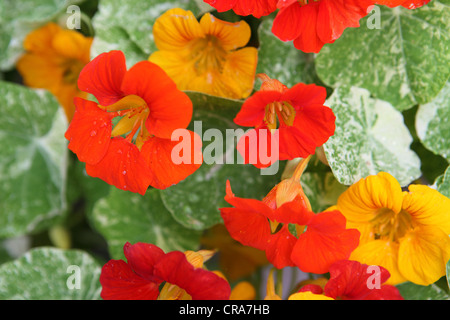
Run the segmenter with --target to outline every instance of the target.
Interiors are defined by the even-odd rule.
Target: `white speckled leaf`
[[[422,104],[431,101],[440,91],[448,79],[450,72],[450,53],[448,49],[450,44],[450,19],[449,0],[433,0],[427,5],[413,11],[402,7],[393,8],[381,7],[380,29],[368,29],[367,20],[373,18],[371,14],[360,22],[361,28],[347,28],[341,37],[332,44],[326,45],[317,56],[316,65],[318,75],[326,84],[335,87],[343,85],[350,85],[368,89],[375,97],[389,102],[399,110],[405,110],[416,104]]]
[[[67,7],[72,4],[76,4],[81,2],[81,0],[66,0],[62,1],[52,0],[2,0],[0,4],[0,70],[8,70],[12,68],[20,56],[23,52],[23,41],[28,33],[48,22],[56,19],[58,15],[64,13]]]
[[[405,282],[395,286],[399,289],[400,293],[405,300],[449,300],[450,298],[449,294],[443,289],[436,284],[432,284],[428,286],[423,286],[419,285],[409,282]]]
[[[416,115],[416,120],[415,124],[417,135],[425,147],[435,153],[444,157],[450,162],[450,83],[448,82],[443,89],[433,101],[424,105],[420,105]]]
[[[0,159],[0,236],[13,236],[41,230],[49,226],[63,214],[66,206],[65,195],[65,185],[67,165],[67,142],[64,136],[67,126],[67,121],[63,111],[51,94],[45,91],[31,89],[10,83],[0,82],[1,111],[0,124],[0,147],[2,151]]]
[[[13,261],[5,263],[0,266],[0,300],[89,300],[100,299],[100,295],[101,287],[99,281],[101,267],[97,261],[87,253],[79,250],[65,250],[48,247],[43,247],[32,249],[23,256]]]
[[[194,14],[198,14],[200,11],[196,1],[184,0],[165,1],[161,0],[148,0],[144,1],[136,0],[127,1],[115,0],[103,0],[99,2],[99,10],[92,21],[96,33],[91,50],[91,56],[94,57],[103,52],[119,49],[123,51],[127,59],[127,66],[130,67],[139,61],[148,59],[149,55],[157,49],[153,41],[152,27],[156,19],[167,10],[177,7],[187,10],[191,10]]]
[[[155,244],[165,251],[179,250],[183,251],[188,250],[197,250],[200,233],[196,231],[188,230],[175,221],[162,202],[158,189],[152,189],[148,190],[145,196],[121,190],[112,187],[110,194],[96,202],[91,217],[96,229],[104,236],[107,242],[111,256],[115,259],[123,258],[123,246],[127,241],[131,243],[142,242]]]
[[[445,196],[450,198],[450,166],[448,166],[444,174],[443,174],[436,179],[435,184],[437,188],[438,191]]]
[[[345,185],[350,185],[362,178],[383,171],[392,174],[399,182],[403,186],[408,184],[420,176],[420,158],[409,148],[413,139],[404,123],[402,114],[387,102],[371,98],[370,92],[364,89],[353,87],[342,87],[335,90],[331,97],[327,100],[326,105],[332,108],[336,116],[336,133],[324,144],[324,150],[331,169],[339,182]]]
[[[258,62],[256,73],[265,73],[270,77],[278,80],[287,86],[290,87],[300,82],[307,83],[314,83],[313,75],[314,73],[313,55],[304,53],[296,49],[291,42],[281,42],[271,31],[273,19],[267,18],[261,22],[258,28],[259,45]]]

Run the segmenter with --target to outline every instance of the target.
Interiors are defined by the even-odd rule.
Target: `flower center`
[[[273,102],[267,105],[265,111],[265,115],[264,120],[266,124],[270,130],[275,130],[278,126],[277,121],[278,117],[278,122],[281,126],[283,124],[288,126],[292,126],[294,121],[296,112],[290,103],[285,101],[286,102]]]
[[[191,41],[189,49],[190,54],[190,58],[194,65],[197,75],[201,75],[207,72],[215,70],[221,72],[224,64],[226,60],[227,52],[223,48],[220,41],[216,36],[208,35],[203,38],[196,39]]]
[[[411,216],[406,211],[402,210],[398,213],[396,213],[390,209],[386,208],[382,208],[377,210],[375,217],[370,221],[374,235],[375,239],[381,239],[385,240],[396,241],[405,235],[408,230],[412,229],[412,225]]]
[[[135,95],[128,95],[117,102],[106,107],[100,106],[102,108],[107,110],[112,114],[113,118],[120,117],[120,118],[116,123],[111,134],[112,137],[123,136],[130,142],[135,144],[140,150],[144,143],[150,136],[150,135],[145,125],[145,123],[150,113],[149,109],[145,101],[141,98]]]
[[[80,61],[74,59],[70,59],[63,62],[61,66],[63,70],[64,70],[62,75],[63,77],[63,82],[67,84],[71,84],[75,85],[77,82],[80,73],[84,66],[84,64]]]

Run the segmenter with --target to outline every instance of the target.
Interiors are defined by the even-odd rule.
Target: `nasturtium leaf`
[[[336,128],[335,133],[324,145],[325,154],[329,164],[336,178],[341,184],[350,185],[365,177],[382,171],[387,172],[394,176],[403,187],[420,176],[420,158],[410,149],[410,145],[413,140],[408,129],[404,124],[402,114],[387,102],[371,98],[370,92],[364,89],[353,87],[340,87],[334,91],[331,97],[326,101],[326,105],[332,108],[336,116]]]
[[[417,104],[423,104],[431,101],[439,92],[445,84],[450,74],[450,52],[448,48],[450,44],[450,13],[448,0],[434,0],[419,9],[409,10],[402,7],[391,8],[385,7],[376,7],[375,11],[360,21],[360,28],[347,28],[341,37],[332,44],[325,45],[317,56],[316,63],[317,72],[322,81],[328,85],[334,87],[345,85],[355,86],[367,89],[377,98],[390,102],[397,110],[405,110]],[[379,30],[375,27],[377,18],[379,23]]]
[[[308,83],[315,83],[315,78],[314,59],[313,54],[304,53],[293,46],[291,42],[282,42],[273,34],[271,30],[273,22],[272,18],[266,18],[261,23],[258,28],[259,49],[258,56],[258,63],[256,73],[265,73],[270,77],[278,80],[288,87],[291,87],[299,82]]]
[[[65,191],[67,164],[67,140],[63,137],[68,125],[63,111],[50,93],[42,90],[35,90],[11,83],[0,82],[0,95],[2,99],[0,106],[0,146],[2,155],[0,159],[0,237],[6,237],[17,236],[25,233],[38,232],[50,226],[63,215],[66,209]]]
[[[450,166],[448,166],[444,174],[443,174],[436,179],[435,183],[438,191],[445,196],[450,198]]]
[[[13,68],[17,60],[24,51],[23,46],[23,42],[27,34],[31,31],[43,25],[48,22],[57,20],[58,16],[66,12],[68,6],[82,2],[81,0],[65,0],[61,1],[49,0],[2,0],[0,7],[0,70],[9,70]]]
[[[0,267],[0,299],[5,300],[95,300],[100,299],[101,286],[98,280],[101,272],[101,265],[92,256],[85,252],[80,250],[66,250],[50,247],[40,247],[31,250],[21,257],[15,260],[4,263]]]
[[[118,259],[123,258],[123,246],[127,241],[131,243],[142,242],[155,244],[165,251],[182,250],[197,250],[200,234],[199,232],[187,229],[174,220],[163,204],[159,193],[157,189],[149,189],[144,196],[112,187],[109,195],[97,201],[93,208],[92,219],[94,227],[107,241],[109,252],[113,259]]]
[[[420,105],[416,114],[416,120],[415,124],[417,135],[425,147],[434,153],[440,155],[450,162],[450,82],[447,83],[435,99],[426,104]]]
[[[122,50],[127,58],[127,66],[130,67],[139,61],[143,60],[147,60],[150,54],[157,50],[153,40],[152,28],[154,23],[157,18],[169,9],[178,7],[186,10],[190,10],[195,14],[201,13],[196,1],[184,0],[176,0],[172,1],[158,0],[148,0],[144,1],[138,0],[123,1],[119,0],[103,0],[99,2],[99,9],[92,21],[96,33],[91,50],[91,56],[94,57],[103,52],[114,50]]]
[[[432,284],[428,286],[424,286],[418,285],[410,282],[406,282],[395,286],[399,289],[400,293],[405,300],[446,300],[450,299],[450,297],[448,293],[436,284]]]

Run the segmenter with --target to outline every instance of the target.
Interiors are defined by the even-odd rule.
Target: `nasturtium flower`
[[[18,71],[22,77],[25,85],[35,88],[46,89],[54,95],[64,110],[67,118],[70,121],[75,110],[75,106],[73,101],[75,97],[87,98],[87,94],[79,90],[77,86],[77,82],[78,76],[83,67],[90,61],[90,49],[93,39],[92,37],[86,37],[77,31],[64,29],[52,22],[51,22],[29,33],[26,37],[23,44],[25,52],[19,59],[16,65]]]
[[[272,28],[273,34],[283,41],[293,41],[294,46],[301,51],[318,53],[325,44],[332,43],[341,36],[345,29],[351,27],[359,27],[359,20],[364,17],[370,12],[369,7],[375,4],[375,0],[319,0],[315,1],[301,0],[280,0],[277,5],[280,10],[274,20]]]
[[[402,6],[408,9],[415,9],[423,6],[429,3],[432,0],[379,0],[375,3],[382,5],[385,5],[392,8],[393,7]]]
[[[231,292],[229,283],[218,275],[203,268],[203,254],[189,251],[185,253],[178,251],[174,251],[166,253],[161,249],[153,244],[139,243],[132,245],[127,242],[124,246],[124,254],[127,261],[121,260],[110,260],[103,266],[100,277],[100,282],[102,286],[101,297],[106,300],[228,300]]]
[[[255,93],[244,102],[234,121],[237,125],[254,128],[241,137],[238,143],[237,148],[246,163],[251,163],[260,168],[268,166],[277,160],[291,160],[295,158],[305,158],[315,153],[316,148],[324,144],[335,132],[335,116],[332,110],[324,105],[326,98],[326,92],[325,88],[312,84],[298,83],[290,89],[277,80],[269,78],[265,73],[256,75],[263,81],[260,90]],[[278,153],[278,158],[273,153],[266,162],[263,158],[267,152],[261,150],[272,150]]]
[[[394,284],[409,281],[421,285],[430,285],[446,274],[445,266],[450,257],[450,199],[430,187],[423,185],[410,185],[407,191],[403,191],[400,185],[393,176],[384,172],[360,180],[348,188],[338,199],[336,208],[347,218],[347,226],[358,229],[361,233],[360,244],[353,252],[350,259],[359,261],[366,264],[382,266],[390,271],[391,277],[388,282]]]
[[[244,245],[253,247],[265,251],[268,260],[278,269],[288,266],[298,266],[302,271],[320,274],[327,272],[330,265],[335,261],[348,258],[350,254],[358,245],[359,233],[356,229],[347,229],[344,216],[338,211],[329,211],[315,214],[311,211],[308,199],[305,196],[298,178],[303,171],[305,162],[302,162],[300,168],[292,178],[286,179],[276,185],[262,201],[235,197],[228,180],[225,199],[232,207],[219,208],[225,225],[232,237]],[[294,232],[291,228],[295,228]]]
[[[224,12],[229,10],[233,10],[237,15],[245,16],[252,15],[257,18],[268,15],[277,10],[277,4],[278,0],[203,0],[212,6],[219,12]]]
[[[217,96],[236,99],[241,99],[249,96],[253,88],[255,74],[257,62],[257,49],[253,47],[245,47],[249,41],[251,34],[250,26],[244,21],[232,23],[221,20],[206,12],[198,22],[192,12],[176,8],[167,11],[156,20],[153,27],[154,42],[158,50],[149,56],[149,61],[156,63],[174,80],[180,90],[197,91]]]
[[[190,135],[192,150],[182,150],[189,153],[190,157],[189,161],[174,161],[172,151],[179,142],[171,140],[172,133],[178,129],[185,129],[191,121],[192,111],[192,103],[188,96],[178,89],[176,85],[159,66],[148,61],[140,61],[127,71],[124,53],[120,51],[112,51],[100,55],[87,64],[80,74],[77,84],[81,90],[93,94],[99,103],[79,98],[75,99],[76,111],[65,136],[69,141],[68,147],[77,155],[79,160],[86,163],[86,171],[88,175],[99,178],[120,189],[144,194],[149,186],[164,189],[184,179],[198,169],[202,162],[200,137],[191,131],[186,130],[186,136]]]
[[[324,287],[314,284],[309,284],[301,287],[299,291],[288,298],[291,300],[330,299],[349,300],[403,300],[403,298],[398,290],[395,286],[387,284],[386,283],[390,276],[389,271],[380,266],[371,266],[354,261],[348,260],[340,260],[332,264],[329,269],[330,277]]]

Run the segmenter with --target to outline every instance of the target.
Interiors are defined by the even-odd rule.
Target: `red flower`
[[[111,260],[103,266],[100,277],[102,288],[101,297],[106,300],[156,300],[160,293],[159,288],[163,281],[179,288],[177,298],[190,296],[194,300],[228,300],[231,292],[228,282],[214,273],[201,268],[195,268],[187,259],[185,254],[179,251],[165,253],[158,247],[152,244],[138,243],[132,245],[127,242],[124,246],[124,252],[127,262],[120,260]]]
[[[323,289],[317,285],[306,285],[298,291],[303,292],[310,291],[316,294],[323,294],[334,299],[351,300],[404,300],[395,286],[384,284],[390,276],[389,271],[380,266],[369,266],[356,261],[342,260],[332,264],[329,270],[330,274],[330,278],[327,282]]]
[[[218,12],[222,12],[227,11],[232,9],[237,15],[245,16],[252,15],[257,18],[268,15],[273,12],[277,9],[277,0],[203,0],[207,3],[214,7]]]
[[[268,259],[275,267],[280,269],[287,266],[298,266],[303,272],[326,273],[330,265],[335,261],[348,258],[350,254],[358,245],[360,233],[355,229],[346,229],[346,221],[343,215],[338,211],[323,212],[315,215],[311,210],[307,209],[309,202],[303,192],[300,183],[296,181],[298,175],[293,178],[283,180],[261,201],[254,199],[247,199],[234,197],[228,180],[225,200],[234,207],[221,208],[220,211],[226,227],[231,237],[243,244],[265,251]],[[292,234],[289,225],[295,226],[296,235]]]
[[[280,0],[277,5],[280,10],[274,20],[273,24],[272,31],[277,37],[283,41],[289,41],[293,40],[296,48],[305,52],[311,52],[318,53],[325,43],[332,43],[341,36],[344,30],[349,27],[359,27],[359,20],[369,13],[368,8],[374,4],[374,0],[321,0],[315,1],[299,0]]]
[[[241,137],[237,145],[238,150],[243,157],[246,163],[251,163],[260,168],[268,166],[277,160],[289,160],[299,157],[305,158],[309,155],[315,153],[315,149],[325,143],[335,130],[335,116],[330,108],[324,106],[326,95],[326,89],[312,84],[308,85],[300,83],[289,89],[277,80],[271,79],[264,73],[259,75],[263,82],[261,89],[245,101],[240,111],[234,119],[235,123],[242,126],[255,127],[255,130],[251,130]],[[263,155],[269,154],[263,149],[278,152],[278,156],[270,154],[271,161],[263,159]]]
[[[429,3],[432,0],[383,0],[379,0],[375,3],[382,5],[385,5],[391,8],[399,6],[402,6],[408,9],[415,9],[423,6]]]
[[[192,118],[192,103],[187,95],[178,89],[175,84],[159,66],[147,61],[139,62],[127,71],[124,54],[120,51],[112,51],[100,55],[87,64],[81,72],[78,81],[79,89],[95,96],[99,104],[79,98],[75,99],[76,111],[65,136],[69,141],[69,149],[76,153],[79,160],[86,163],[86,171],[90,176],[97,177],[121,189],[144,194],[149,185],[161,189],[167,188],[192,174],[202,163],[195,159],[201,159],[201,140],[197,135],[189,131],[191,139],[196,142],[190,144],[196,149],[191,150],[192,159],[190,163],[175,164],[171,158],[171,151],[177,142],[171,141],[172,132],[177,129],[187,127]],[[116,117],[122,118],[113,126],[112,119]]]

